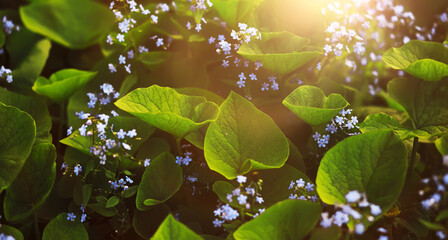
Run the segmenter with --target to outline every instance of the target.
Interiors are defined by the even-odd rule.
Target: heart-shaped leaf
[[[48,137],[52,126],[51,118],[47,107],[45,103],[35,97],[31,97],[22,95],[0,88],[0,101],[6,105],[10,105],[15,107],[30,114],[35,121],[36,125],[36,138],[44,138]]]
[[[170,214],[169,214],[162,223],[159,227],[158,229],[151,239],[154,240],[202,240],[203,238],[198,235],[183,224],[179,222]]]
[[[399,48],[391,48],[382,56],[382,60],[388,65],[393,68],[403,70],[416,77],[429,81],[438,81],[444,77],[448,76],[448,48],[443,45],[443,44],[435,42],[427,42],[415,40],[412,40]]]
[[[30,115],[14,107],[5,105],[0,102],[0,180],[0,192],[9,187],[21,170],[25,162],[31,151],[36,134],[36,127],[34,121]]]
[[[22,232],[15,228],[14,227],[3,224],[0,227],[0,233],[2,233],[8,236],[13,236],[15,240],[24,240],[24,238]]]
[[[152,160],[150,166],[148,166],[143,174],[142,179],[137,191],[136,203],[137,209],[143,211],[147,210],[152,206],[163,202],[167,200],[179,190],[183,180],[182,168],[175,162],[175,158],[169,153],[164,153]]]
[[[431,137],[431,134],[421,130],[416,129],[416,130],[406,127],[399,123],[396,119],[385,113],[380,113],[376,114],[369,115],[360,125],[359,123],[359,128],[362,133],[365,133],[380,130],[385,130],[389,129],[392,130],[399,135],[402,140],[404,140],[415,137],[426,138]]]
[[[65,0],[61,1],[43,1],[35,2],[20,8],[20,13],[22,21],[27,28],[34,32],[41,34],[58,43],[66,47],[77,49],[84,48],[96,43],[100,37],[108,33],[114,21],[113,15],[104,5],[88,0]]]
[[[285,200],[274,205],[254,219],[240,226],[233,235],[236,240],[243,240],[247,239],[256,240],[269,240],[274,239],[278,240],[301,239],[305,237],[314,227],[320,218],[321,208],[320,204],[302,200]]]
[[[7,190],[4,202],[4,214],[8,222],[15,223],[26,220],[44,202],[49,195],[53,186],[56,175],[55,164],[56,156],[56,149],[50,142],[42,141],[33,145],[31,153],[18,176]]]
[[[234,179],[237,175],[241,175],[246,173],[253,169],[281,168],[289,156],[289,147],[288,142],[285,136],[272,119],[267,115],[259,110],[250,102],[236,93],[232,92],[220,107],[220,112],[218,117],[215,121],[211,123],[206,133],[204,144],[204,155],[210,169],[216,171],[229,179]]]
[[[207,102],[204,97],[189,96],[177,93],[175,90],[168,87],[160,87],[154,84],[152,87],[136,89],[117,101],[115,105],[121,109],[160,129],[169,133],[180,139],[184,137],[193,131],[198,129],[216,118],[218,111],[218,106],[212,102]]]
[[[441,135],[445,130],[436,128],[448,125],[448,102],[446,96],[448,96],[448,80],[443,80],[435,82],[427,82],[419,79],[411,78],[398,78],[389,82],[387,87],[390,95],[393,98],[405,108],[415,127],[417,129],[429,132],[433,135]]]
[[[343,109],[347,107],[349,104],[341,95],[337,94],[330,94],[327,98],[324,93],[320,88],[312,86],[302,86],[296,89],[283,100],[283,104],[295,114],[300,118],[309,124],[315,126],[323,124],[328,122],[335,116]]]
[[[385,213],[398,197],[404,184],[407,167],[407,152],[406,148],[399,137],[389,130],[380,130],[350,137],[345,139],[337,144],[324,155],[319,167],[316,181],[317,191],[322,201],[328,204],[345,203],[345,196],[349,191],[356,190],[366,193],[368,201],[379,205]]]
[[[49,79],[47,79],[44,77],[39,77],[34,84],[33,89],[34,91],[51,99],[56,102],[62,102],[66,100],[75,92],[86,84],[96,76],[97,72],[82,71],[75,69],[65,69],[57,72],[51,75]]]
[[[270,32],[270,33],[261,33],[261,40],[254,40],[246,44],[242,44],[238,51],[239,54],[253,62],[260,61],[263,65],[264,68],[281,75],[287,74],[302,66],[314,58],[322,55],[321,51],[313,48],[309,48],[302,51],[309,43],[309,39],[300,37],[288,32]]]
[[[87,231],[83,225],[80,221],[71,221],[67,220],[67,213],[60,213],[57,217],[50,221],[43,232],[42,240],[58,240],[62,239],[83,240],[88,240],[89,238]],[[76,217],[79,220],[79,216]]]

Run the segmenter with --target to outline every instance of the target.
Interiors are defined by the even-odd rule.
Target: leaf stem
[[[41,237],[38,224],[38,218],[36,214],[36,213],[33,214],[34,218],[34,230],[35,238],[36,240],[40,240],[41,238]]]
[[[419,140],[419,138],[418,137],[414,137],[412,151],[411,156],[410,163],[408,167],[408,178],[409,178],[412,172],[410,171],[413,171],[415,166],[414,167],[415,163],[416,156]]]

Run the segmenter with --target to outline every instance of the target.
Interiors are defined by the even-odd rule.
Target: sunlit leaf
[[[312,86],[301,86],[295,90],[290,94],[283,100],[283,104],[295,114],[300,118],[309,124],[315,126],[323,124],[328,122],[335,116],[343,109],[347,107],[349,104],[341,95],[337,94],[331,94],[326,97],[324,93],[320,88]]]
[[[393,68],[403,70],[416,77],[429,81],[438,81],[444,77],[448,76],[448,48],[441,43],[433,42],[427,42],[415,40],[412,40],[399,48],[391,48],[382,56],[382,60],[388,65]]]
[[[83,71],[75,69],[65,69],[57,72],[51,75],[49,79],[43,77],[39,77],[34,84],[33,88],[38,94],[43,95],[51,99],[56,102],[61,102],[66,100],[75,92],[82,87],[96,76],[96,72]]]
[[[398,197],[404,184],[407,167],[406,148],[398,136],[394,134],[391,130],[380,130],[350,137],[345,139],[329,150],[324,156],[319,167],[316,181],[317,191],[322,201],[328,204],[345,203],[345,196],[349,191],[356,190],[366,194],[369,202],[379,205],[383,211],[387,211]]]
[[[289,148],[287,139],[272,119],[264,113],[259,110],[251,103],[243,97],[233,92],[232,91],[228,97],[220,107],[220,112],[217,120],[211,123],[206,133],[204,145],[204,155],[210,169],[216,171],[229,179],[233,179],[238,175],[244,174],[248,172],[252,169],[260,169],[277,168],[282,167],[289,155]]]
[[[257,240],[268,240],[275,239],[279,240],[302,239],[312,230],[320,218],[321,208],[320,204],[302,200],[285,200],[274,205],[254,219],[242,225],[233,235],[236,240],[244,240],[248,239]]]
[[[263,65],[263,67],[275,73],[281,74],[281,75],[289,73],[305,64],[312,59],[322,55],[322,51],[315,49],[304,49],[310,41],[309,39],[300,37],[288,32],[273,32],[269,33],[261,33],[261,40],[253,40],[247,44],[242,44],[238,51],[239,54],[253,62],[260,61]]]
[[[179,222],[170,214],[165,219],[160,226],[154,235],[151,239],[154,240],[202,240],[203,238],[198,235],[191,230],[183,224]]]
[[[115,102],[115,105],[121,109],[128,112],[146,122],[171,134],[178,138],[182,138],[197,129],[215,119],[217,115],[218,111],[217,105],[211,102],[207,102],[204,97],[189,96],[177,93],[174,89],[154,85],[148,88],[143,88],[137,89]]]

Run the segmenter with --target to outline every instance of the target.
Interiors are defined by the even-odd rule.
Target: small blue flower
[[[246,182],[247,178],[247,177],[240,175],[238,175],[237,178],[237,182],[241,184]]]
[[[75,221],[76,217],[77,216],[73,213],[68,213],[67,220],[70,221]]]
[[[150,164],[151,159],[147,158],[149,159],[145,159],[144,163],[144,167],[148,167]]]
[[[83,222],[87,221],[86,220],[86,216],[87,216],[84,212],[81,216],[81,217],[80,221]]]
[[[74,172],[76,175],[77,177],[79,173],[82,172],[82,166],[79,164],[74,167]]]

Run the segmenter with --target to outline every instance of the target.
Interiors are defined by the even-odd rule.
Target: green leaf
[[[284,75],[293,71],[302,66],[312,59],[322,55],[321,51],[316,49],[310,48],[301,51],[308,45],[310,41],[309,39],[297,36],[289,32],[270,32],[261,34],[261,40],[253,40],[249,43],[242,44],[237,53],[253,62],[260,61],[263,65],[263,67],[277,74]]]
[[[316,181],[317,191],[322,201],[328,204],[345,203],[345,196],[349,191],[356,190],[363,193],[366,193],[368,201],[380,206],[385,213],[399,196],[404,183],[407,167],[406,147],[402,142],[399,137],[389,130],[380,130],[350,137],[343,140],[328,151],[324,156],[319,167]]]
[[[436,140],[435,143],[436,146],[438,150],[443,156],[448,155],[448,134],[446,134]]]
[[[154,85],[150,87],[137,89],[133,91],[117,101],[115,105],[121,109],[160,129],[165,131],[173,135],[178,138],[182,138],[193,131],[198,129],[216,118],[218,111],[217,105],[211,102],[207,102],[204,97],[188,96],[177,93],[174,89]]]
[[[24,240],[24,236],[23,236],[22,232],[21,232],[17,229],[11,226],[10,226],[3,224],[0,227],[0,233],[4,233],[2,234],[13,236],[15,240]]]
[[[135,84],[137,84],[138,80],[137,76],[133,75],[127,75],[120,88],[119,92],[120,96],[123,96],[128,93]]]
[[[340,228],[335,225],[332,226],[328,228],[315,228],[315,229],[312,233],[310,240],[336,240],[341,239],[342,233]]]
[[[111,208],[116,206],[119,202],[120,201],[118,197],[117,196],[113,196],[109,198],[106,204],[106,208]]]
[[[230,202],[227,200],[226,196],[233,191],[236,187],[231,184],[231,183],[224,181],[217,181],[213,184],[212,188],[213,192],[217,195],[221,202],[228,203]],[[234,202],[229,204],[231,204],[232,206],[236,206],[238,205]]]
[[[56,102],[62,102],[66,100],[75,92],[86,84],[96,76],[97,72],[82,71],[75,69],[65,69],[57,72],[51,75],[49,79],[47,79],[44,77],[39,77],[34,84],[33,90],[39,94],[47,97]]]
[[[204,89],[198,88],[178,88],[175,90],[179,93],[191,96],[202,96],[206,98],[208,102],[209,101],[216,103],[217,105],[221,105],[224,100],[223,98],[219,96],[214,93]],[[208,128],[209,124],[207,124],[192,132],[184,138],[195,146],[201,149],[204,149],[204,141],[206,132]]]
[[[8,52],[11,57],[11,62],[14,68],[13,72],[14,82],[28,86],[32,86],[34,82],[40,75],[45,65],[49,55],[51,46],[51,42],[47,39],[42,39],[37,35],[22,27],[21,31],[15,32],[11,35],[9,40],[6,45]]]
[[[145,52],[141,53],[139,60],[147,67],[150,69],[152,69],[157,66],[169,59],[171,55],[171,53],[167,51],[153,51],[149,52]]]
[[[278,240],[303,239],[314,227],[320,218],[321,208],[320,204],[302,200],[290,200],[290,199],[278,203],[274,205],[261,214],[256,218],[240,226],[233,235],[236,240],[243,240],[247,239],[256,240],[269,240],[274,239]]]
[[[445,227],[443,225],[435,223],[432,223],[428,221],[424,220],[420,218],[418,219],[421,224],[422,224],[427,228],[435,231],[440,230],[445,230]]]
[[[236,29],[238,23],[242,22],[247,23],[252,16],[255,10],[258,6],[263,0],[210,0],[213,4],[213,8],[217,11],[221,19],[225,21],[228,25],[234,29]]]
[[[36,126],[36,138],[43,138],[48,137],[52,126],[52,121],[49,112],[45,103],[36,98],[22,95],[0,88],[0,102],[4,103],[4,104],[13,106],[19,109],[28,113],[35,120]]]
[[[448,80],[443,80],[435,82],[425,82],[425,81],[413,78],[398,78],[389,82],[387,87],[390,95],[393,98],[405,108],[415,127],[417,129],[429,132],[435,132],[435,134],[440,135],[444,132],[442,128],[439,132],[433,128],[448,125],[448,101],[445,99],[448,94]]]
[[[142,179],[137,191],[136,203],[137,209],[144,211],[150,208],[149,206],[158,204],[166,201],[179,190],[183,180],[182,169],[179,165],[175,163],[175,158],[169,153],[164,153],[152,160],[150,166],[148,166],[143,174]]]
[[[414,137],[427,138],[432,136],[426,131],[409,129],[401,124],[394,118],[384,113],[377,114],[369,115],[360,125],[359,123],[359,128],[362,133],[365,133],[380,130],[385,130],[389,129],[392,130],[399,135],[402,140],[410,139]]]
[[[300,118],[309,124],[315,126],[323,124],[328,122],[335,116],[343,109],[347,107],[349,104],[341,95],[337,94],[330,94],[327,98],[324,93],[319,87],[307,86],[302,86],[296,89],[283,100],[283,104],[295,114]]]
[[[89,202],[92,190],[92,184],[86,184],[82,186],[82,202],[84,206],[87,206],[88,202]]]
[[[144,211],[135,210],[134,215],[132,220],[132,224],[136,233],[137,233],[145,239],[149,239],[156,231],[158,227],[165,219],[170,212],[170,210],[168,206],[164,204],[160,204],[151,208],[150,210]]]
[[[71,222],[67,220],[67,213],[60,213],[57,217],[50,221],[43,231],[42,240],[59,240],[63,239],[78,240],[88,240],[89,238],[88,234],[83,224],[78,221]],[[80,218],[77,216],[78,220]]]
[[[398,69],[403,70],[416,77],[429,81],[438,81],[444,77],[448,76],[448,48],[443,45],[443,44],[435,42],[427,42],[415,40],[412,40],[399,48],[391,48],[383,55],[382,60],[388,65],[394,69]]]
[[[179,222],[170,214],[165,219],[159,227],[154,236],[150,239],[155,240],[202,240],[203,238],[198,235],[183,224]]]
[[[56,175],[56,149],[50,142],[42,141],[33,146],[31,153],[18,176],[7,190],[4,202],[4,215],[8,222],[13,223],[23,222],[25,220],[33,214],[35,210],[41,206],[49,195],[54,183]]]
[[[253,169],[258,169],[281,168],[289,156],[289,147],[288,142],[285,136],[272,119],[267,115],[259,110],[250,102],[236,93],[232,92],[220,107],[220,112],[217,120],[211,123],[206,133],[204,145],[204,152],[205,158],[209,167],[229,179],[234,179],[237,175],[241,175],[246,173]]]
[[[31,151],[36,134],[36,128],[35,123],[31,116],[14,107],[5,105],[0,102],[0,180],[0,192],[9,187],[21,170],[25,162]]]
[[[48,1],[36,2],[26,6],[20,7],[20,13],[22,21],[27,28],[34,32],[41,34],[66,47],[77,49],[84,48],[96,43],[100,37],[108,33],[114,21],[113,14],[103,5],[92,1],[84,0],[65,0],[63,1]]]
[[[138,185],[135,185],[128,188],[128,189],[123,192],[123,197],[125,198],[129,198],[136,194],[138,190]]]

